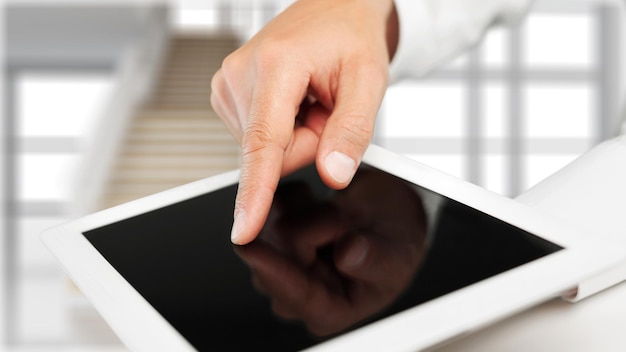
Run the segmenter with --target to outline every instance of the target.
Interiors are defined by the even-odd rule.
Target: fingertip
[[[256,203],[254,207],[249,205],[244,208],[236,208],[233,217],[233,224],[231,230],[231,242],[235,245],[245,245],[253,242],[261,231],[265,223],[267,216],[267,212],[263,210],[271,206],[271,200],[269,205],[266,206]],[[257,211],[253,212],[250,212],[251,209]]]
[[[233,225],[231,231],[231,243],[238,245],[243,245],[248,243],[252,240],[248,238],[244,232],[246,224],[246,218],[244,210],[236,210],[234,216]]]
[[[232,226],[230,236],[231,242],[236,245],[245,245],[253,241],[261,231],[267,219],[273,201],[274,191],[276,187],[273,184],[274,175],[271,175],[264,180],[269,180],[270,184],[266,184],[255,182],[250,183],[251,178],[243,177],[240,179],[239,188],[236,195]]]

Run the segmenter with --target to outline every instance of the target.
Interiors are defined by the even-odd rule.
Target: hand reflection
[[[255,287],[271,298],[273,312],[283,318],[303,321],[311,333],[321,336],[337,333],[377,313],[392,303],[410,283],[423,257],[426,230],[425,215],[420,197],[405,182],[385,173],[369,169],[361,169],[348,189],[333,194],[329,199],[315,200],[306,184],[285,184],[278,190],[267,222],[258,239],[249,245],[234,249],[251,270]]]

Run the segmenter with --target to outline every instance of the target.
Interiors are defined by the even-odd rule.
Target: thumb
[[[323,181],[331,188],[340,189],[344,188],[350,183],[374,133],[375,120],[386,88],[387,80],[386,66],[362,65],[354,65],[358,68],[341,72],[338,84],[334,109],[328,120],[320,137],[316,159],[318,171]]]

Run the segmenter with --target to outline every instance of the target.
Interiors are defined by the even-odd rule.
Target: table
[[[551,301],[519,314],[442,347],[441,351],[566,351],[571,352],[584,351],[621,352],[626,351],[626,281],[576,303],[570,303],[559,299]],[[586,228],[589,235],[612,240],[626,252],[626,135],[617,138],[599,145],[569,165],[519,197],[518,200],[552,216],[580,228]],[[622,270],[622,277],[626,280],[626,270]]]

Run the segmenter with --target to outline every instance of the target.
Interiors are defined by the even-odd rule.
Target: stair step
[[[107,201],[109,207],[118,204],[150,195],[164,191],[190,183],[199,180],[180,180],[177,184],[176,182],[166,183],[140,184],[116,186],[111,187],[107,194]]]
[[[163,81],[163,83],[158,86],[154,87],[153,93],[154,95],[166,93],[179,95],[181,94],[209,94],[211,91],[211,84],[210,82],[212,78],[207,78],[205,79],[182,80],[172,81]]]
[[[154,101],[159,99],[168,97],[177,98],[193,97],[196,98],[201,97],[210,98],[211,92],[212,92],[210,84],[203,83],[204,80],[197,80],[196,82],[190,81],[184,83],[178,82],[167,83],[167,85],[157,87],[153,90],[152,95],[149,99]]]
[[[225,57],[229,55],[231,51],[229,50],[213,50],[211,49],[206,51],[198,50],[191,50],[174,54],[168,56],[166,60],[166,64],[165,68],[171,68],[177,66],[174,64],[186,63],[190,63],[196,65],[203,65],[219,63],[223,61]]]
[[[120,183],[122,184],[126,183],[128,184],[137,183],[141,184],[154,182],[158,183],[165,182],[173,182],[181,184],[185,182],[189,182],[193,180],[201,179],[215,174],[217,170],[231,170],[239,167],[235,164],[225,164],[213,168],[181,170],[176,168],[160,170],[159,172],[154,172],[154,170],[132,170],[128,171],[122,170],[118,170],[112,180],[112,184]]]
[[[152,108],[175,109],[188,109],[193,110],[201,108],[210,109],[211,107],[210,102],[196,103],[176,103],[168,102],[170,103],[152,102],[146,102],[147,106]]]
[[[208,98],[186,99],[182,99],[163,97],[158,97],[157,100],[152,100],[147,102],[154,106],[167,107],[165,106],[180,107],[184,107],[186,106],[192,108],[199,107],[203,107],[210,108],[210,99]]]
[[[172,58],[185,57],[189,58],[193,53],[200,57],[205,56],[212,56],[216,57],[220,56],[224,57],[236,50],[237,48],[233,46],[217,46],[209,44],[200,44],[195,46],[191,45],[184,46],[177,45],[172,48],[174,51],[169,54],[167,58]]]
[[[171,155],[156,155],[146,156],[128,155],[124,154],[120,159],[117,166],[126,170],[131,169],[166,168],[170,168],[174,167],[183,169],[211,167],[215,165],[230,165],[237,164],[238,159],[236,154],[228,155],[207,155],[203,156],[197,155],[181,155],[177,156]]]
[[[179,100],[183,101],[198,100],[210,100],[210,95],[211,91],[208,89],[204,90],[190,91],[181,90],[161,91],[156,91],[154,95],[153,100]]]
[[[140,123],[155,123],[155,124],[184,122],[195,123],[202,123],[208,125],[224,126],[222,121],[214,111],[194,111],[190,109],[174,110],[156,109],[158,110],[144,109],[142,112],[138,113],[135,122]]]
[[[180,74],[166,75],[162,77],[160,81],[162,83],[159,85],[179,85],[186,86],[195,85],[200,86],[204,83],[205,84],[210,84],[214,73],[218,70],[218,66],[214,69],[204,73],[196,74]]]
[[[212,76],[204,75],[206,76],[182,77],[174,77],[162,78],[158,86],[155,87],[155,90],[159,88],[164,86],[191,87],[195,86],[196,87],[202,87],[206,85],[210,87],[210,83],[212,79]],[[214,71],[213,72],[217,71],[217,69]]]
[[[182,119],[180,120],[148,121],[137,121],[132,128],[131,133],[136,132],[145,133],[167,131],[185,132],[189,131],[191,133],[228,133],[227,128],[221,123],[208,123],[203,121],[186,120]]]
[[[238,169],[239,165],[225,165],[199,170],[161,170],[158,174],[150,170],[141,172],[140,171],[122,172],[110,181],[110,192],[117,194],[141,187],[152,187],[155,185],[168,185],[170,188],[174,186],[184,184],[226,172]]]
[[[159,182],[127,183],[112,183],[107,193],[107,198],[130,198],[135,199],[160,192],[176,187],[200,180],[228,171],[233,171],[231,170],[224,171],[214,171],[214,173],[207,173],[207,176],[196,179],[192,178],[187,179],[183,178],[176,180],[171,180]]]
[[[239,146],[234,141],[231,143],[208,143],[204,144],[192,143],[167,144],[155,143],[150,143],[128,144],[124,147],[124,155],[135,156],[173,155],[177,156],[180,155],[206,155],[211,153],[232,156],[239,160],[241,151]]]
[[[196,67],[189,65],[185,67],[172,68],[161,71],[160,75],[160,79],[163,80],[180,77],[185,78],[189,78],[211,76],[221,67],[221,64],[215,64],[210,66],[204,67]]]
[[[192,92],[180,90],[164,91],[156,91],[152,97],[151,101],[155,102],[162,101],[173,101],[186,102],[201,101],[210,103],[210,98],[211,92],[208,88],[206,91],[196,92]]]
[[[240,164],[241,149],[227,128],[211,108],[210,100],[212,75],[219,69],[224,58],[238,47],[238,41],[230,37],[217,39],[194,35],[182,37],[175,35],[171,40],[170,51],[150,98],[136,114],[110,180],[107,193],[102,202],[103,206],[109,207],[237,168]]]
[[[195,110],[189,109],[153,109],[149,107],[145,107],[140,110],[136,113],[139,119],[144,118],[169,118],[173,116],[177,118],[186,119],[196,119],[219,120],[219,118],[215,112],[209,109],[199,109]]]
[[[208,39],[184,39],[176,38],[173,42],[172,48],[179,49],[202,47],[225,48],[234,48],[238,47],[238,40],[223,40],[207,38]]]
[[[183,93],[179,95],[175,94],[156,94],[151,101],[165,101],[170,102],[191,103],[201,101],[211,102],[208,92],[203,94],[187,94]]]
[[[159,79],[160,84],[174,84],[179,83],[184,84],[205,82],[209,83],[211,78],[214,74],[221,66],[215,66],[214,68],[210,69],[205,72],[196,73],[192,72],[175,72],[173,73],[161,72],[161,75]]]
[[[221,67],[221,63],[215,63],[211,65],[200,66],[184,64],[180,64],[180,67],[171,68],[165,69],[160,72],[160,80],[167,80],[168,78],[183,77],[190,77],[201,76],[199,77],[207,76],[211,76]]]
[[[159,108],[157,109],[146,105],[141,111],[137,113],[136,122],[148,121],[152,123],[159,123],[169,121],[175,122],[176,121],[197,121],[212,125],[223,125],[223,122],[215,112],[209,109],[181,109],[175,108],[169,109]]]
[[[195,37],[190,37],[185,34],[185,37],[174,37],[172,43],[176,46],[184,46],[201,44],[203,45],[208,44],[213,46],[232,45],[236,46],[239,41],[238,38],[205,37],[202,36],[194,38]]]
[[[212,154],[221,153],[231,155],[239,155],[241,151],[239,145],[231,134],[222,133],[212,135],[210,134],[198,136],[199,135],[191,135],[187,136],[183,139],[179,138],[181,136],[165,136],[161,135],[160,138],[153,138],[148,135],[135,136],[131,135],[128,136],[123,151],[126,153],[132,153],[145,155],[150,154],[152,155],[178,153],[197,154],[201,153],[206,154]]]
[[[237,47],[239,40],[235,38],[230,39],[212,38],[174,38],[172,46],[176,48],[187,47],[203,46],[224,47]]]
[[[181,80],[179,81],[170,81],[164,82],[155,87],[155,92],[168,92],[171,90],[193,90],[197,91],[200,90],[204,92],[211,90],[211,84],[210,80]]]

